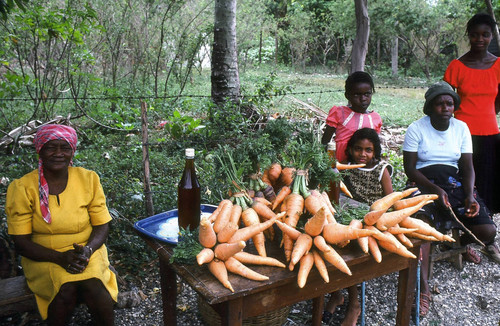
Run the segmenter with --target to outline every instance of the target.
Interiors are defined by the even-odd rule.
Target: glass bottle
[[[337,205],[339,204],[340,190],[340,185],[339,181],[332,180],[329,185],[330,189],[328,193],[329,198],[333,203]],[[338,176],[339,172],[336,167],[336,143],[334,142],[329,142],[327,146],[327,151],[329,155],[332,160],[332,167]]]
[[[185,165],[183,174],[178,186],[178,220],[179,228],[187,229],[188,225],[190,230],[194,230],[199,226],[201,209],[200,208],[201,201],[200,192],[200,185],[196,175],[194,161],[194,148],[187,148],[185,151]]]

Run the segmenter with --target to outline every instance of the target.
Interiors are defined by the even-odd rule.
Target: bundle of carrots
[[[226,199],[221,201],[215,211],[207,218],[201,219],[199,229],[199,242],[204,247],[196,257],[199,265],[207,264],[210,271],[225,287],[234,292],[228,276],[228,271],[242,276],[252,280],[260,281],[269,280],[268,276],[260,274],[249,268],[243,264],[266,265],[284,268],[286,266],[276,259],[266,256],[263,232],[271,227],[283,214],[276,214],[268,207],[258,201],[254,201],[250,208],[247,204],[249,197],[243,193],[236,193],[230,200]],[[246,246],[246,242],[252,238],[259,255],[252,254],[242,251]],[[261,217],[266,220],[261,222]],[[244,225],[240,229],[240,224]]]

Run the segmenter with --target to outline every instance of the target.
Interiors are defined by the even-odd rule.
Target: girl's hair
[[[491,28],[492,32],[494,31],[497,24],[493,17],[488,14],[484,13],[480,13],[476,14],[468,21],[466,29],[467,34],[469,34],[475,26],[479,25],[483,25],[483,24],[488,26]]]
[[[350,149],[354,147],[357,142],[364,139],[368,139],[372,143],[374,147],[374,158],[380,161],[381,155],[381,144],[380,139],[377,133],[374,129],[368,128],[361,128],[354,132],[354,133],[348,142],[345,152],[349,162],[353,162],[354,160],[350,153]]]
[[[372,77],[368,73],[361,71],[356,71],[349,75],[345,83],[345,93],[350,94],[355,84],[360,83],[366,83],[370,85],[373,93],[375,92],[374,82],[373,81]]]

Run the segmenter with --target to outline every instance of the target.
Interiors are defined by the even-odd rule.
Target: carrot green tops
[[[444,75],[444,80],[456,89],[461,99],[461,103],[460,107],[455,113],[455,117],[460,120],[466,122],[472,135],[491,135],[500,133],[495,112],[495,101],[498,91],[500,80],[500,61],[498,58],[493,65],[487,69],[477,69],[469,68],[460,61],[455,58],[449,65]]]

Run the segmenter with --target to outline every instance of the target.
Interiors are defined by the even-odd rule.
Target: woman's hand
[[[82,273],[87,266],[89,261],[91,252],[88,248],[75,243],[73,245],[75,249],[69,250],[63,253],[63,259],[60,265],[67,270],[66,271],[73,274]]]
[[[439,196],[438,200],[441,205],[443,205],[443,207],[450,207],[451,205],[449,202],[448,195],[443,189],[437,186],[435,188],[435,193]]]
[[[479,203],[472,197],[471,198],[467,197],[464,202],[465,203],[464,208],[465,209],[464,213],[466,217],[471,218],[475,217],[479,213],[480,207]]]

